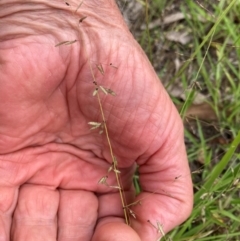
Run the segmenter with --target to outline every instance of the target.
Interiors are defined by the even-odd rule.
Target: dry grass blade
[[[107,185],[108,187],[107,180],[108,176],[105,176],[101,178],[98,182],[100,184]]]
[[[107,95],[108,93],[104,87],[103,86],[99,86],[103,93]]]
[[[93,97],[94,95],[95,97],[98,92],[98,88],[96,88],[93,93]]]
[[[90,129],[91,130],[97,129],[98,128],[102,126],[102,123],[98,122],[88,122],[88,124],[92,126]]]
[[[86,16],[83,17],[79,19],[79,23],[81,23],[88,17]]]
[[[102,65],[100,64],[95,66],[97,67],[97,68],[102,75],[104,75],[104,70]]]
[[[63,45],[69,45],[74,43],[78,40],[73,40],[71,41],[63,41],[55,45],[55,47],[57,47]]]
[[[122,190],[121,187],[117,186],[109,186],[109,187],[117,189]]]
[[[82,0],[75,11],[75,14],[81,6],[82,6],[83,2]]]
[[[113,95],[111,96],[116,96],[116,93],[112,90],[108,88],[102,87],[104,86],[99,86],[100,88],[103,92],[103,93],[107,95],[108,94]]]
[[[115,66],[111,63],[110,62],[110,66],[116,69],[117,69],[119,68]]]
[[[70,45],[78,41],[76,40],[72,40],[74,41],[69,41],[66,43],[64,44],[66,45]]]
[[[54,46],[57,47],[65,44],[70,41],[63,41],[59,43]]]

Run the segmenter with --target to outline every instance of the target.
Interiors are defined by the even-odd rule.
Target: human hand
[[[184,146],[182,121],[143,52],[129,32],[113,0],[86,0],[75,14],[79,2],[74,0],[68,2],[70,6],[61,1],[53,1],[37,0],[29,2],[18,0],[1,0],[0,5],[0,131],[0,240],[28,241],[33,240],[99,240],[155,240],[158,236],[157,231],[147,220],[157,227],[157,221],[163,225],[163,230],[167,232],[187,218],[192,209],[192,184]],[[117,158],[123,186],[128,204],[141,199],[141,205],[130,206],[137,219],[131,218],[131,228],[124,223],[123,210],[117,189],[97,183],[105,175],[112,161],[105,133],[99,135],[98,131],[90,131],[88,121],[102,121],[97,98],[92,96],[94,87],[91,67],[98,84],[115,91],[117,97],[100,95],[114,153]],[[135,200],[132,179],[136,163],[139,167],[140,182],[143,192]],[[78,40],[70,45],[55,46],[58,42]],[[109,174],[108,184],[117,185],[113,174]],[[97,65],[104,69],[104,75],[98,70]],[[87,18],[79,22],[85,15]]]

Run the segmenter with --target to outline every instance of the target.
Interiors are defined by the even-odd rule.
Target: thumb
[[[100,221],[97,226],[95,232],[93,236],[92,241],[141,241],[140,237],[137,234],[131,227],[125,224],[123,218],[109,217],[101,220]]]

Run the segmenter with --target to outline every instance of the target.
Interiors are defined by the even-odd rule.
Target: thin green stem
[[[210,40],[208,45],[207,48],[207,49],[204,56],[202,60],[199,68],[196,75],[194,82],[196,82],[198,78],[200,72],[202,68],[204,62],[209,51],[215,31],[215,28],[214,31],[213,30],[211,37],[210,35]],[[187,97],[184,103],[182,109],[181,107],[180,115],[182,118],[183,119],[184,119],[186,111],[189,105],[188,106],[188,102],[192,97],[193,99],[194,93],[195,91],[192,89],[187,96]]]
[[[149,4],[148,0],[145,0],[145,13],[146,25],[147,39],[148,43],[147,44],[149,56],[150,61],[152,62],[153,58],[152,60],[152,55],[151,40],[149,26]]]

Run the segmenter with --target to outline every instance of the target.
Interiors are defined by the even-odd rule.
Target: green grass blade
[[[231,157],[232,157],[236,150],[236,149],[240,143],[240,131],[230,146],[229,149],[218,164],[214,167],[211,173],[209,178],[202,187],[195,195],[195,203],[199,201],[202,194],[206,193],[212,186],[214,183],[214,182],[219,176],[226,167],[229,162],[231,161]]]
[[[206,36],[204,38],[202,42],[196,49],[192,55],[191,54],[190,59],[194,59],[195,58],[197,54],[205,44],[212,35],[213,37],[214,31],[215,33],[216,28],[219,24],[224,18],[229,11],[233,8],[233,5],[239,0],[234,0],[230,2],[230,3],[227,7],[217,19],[215,24],[214,25],[210,30]],[[180,77],[186,69],[189,64],[189,62],[186,62],[180,69],[178,72],[169,83],[166,87],[167,89],[174,81],[174,80]]]

